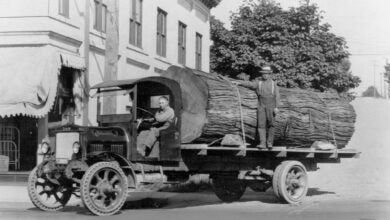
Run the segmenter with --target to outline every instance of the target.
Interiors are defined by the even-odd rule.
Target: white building
[[[15,127],[21,137],[19,142],[15,131],[12,138],[0,140],[13,142],[19,152],[15,154],[16,168],[29,169],[31,164],[23,167],[23,163],[36,164],[23,156],[35,154],[37,141],[46,135],[49,128],[70,121],[80,124],[96,125],[96,104],[93,98],[89,100],[87,111],[81,112],[75,116],[66,117],[68,110],[66,106],[69,102],[85,100],[85,95],[88,85],[94,85],[108,78],[105,74],[105,57],[108,20],[114,13],[110,8],[114,1],[118,7],[118,24],[119,40],[117,76],[108,79],[121,79],[136,78],[157,75],[172,65],[184,66],[209,72],[210,22],[210,9],[218,4],[218,0],[86,0],[18,0],[0,0],[0,76],[2,80],[0,84],[0,125],[7,134],[9,127]],[[0,154],[5,154],[0,145]],[[70,101],[68,92],[74,98]],[[78,99],[74,97],[79,95],[84,99]]]

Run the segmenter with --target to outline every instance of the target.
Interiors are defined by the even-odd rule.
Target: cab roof
[[[148,79],[146,78],[137,78],[135,79],[117,80],[115,80],[105,81],[97,84],[91,87],[91,89],[95,89],[106,88],[118,87],[131,86],[135,84],[143,79]],[[150,78],[152,77],[147,77]]]
[[[167,85],[169,87],[173,86],[171,85],[173,84],[177,84],[174,80],[167,78],[159,76],[154,76],[150,77],[138,78],[133,79],[117,80],[105,81],[97,84],[91,87],[91,89],[113,88],[116,88],[131,87],[138,83],[143,82],[155,82]]]

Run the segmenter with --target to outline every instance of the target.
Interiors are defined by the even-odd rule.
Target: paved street
[[[298,206],[294,206],[278,203],[273,196],[272,191],[268,191],[265,193],[257,193],[247,190],[246,195],[238,202],[228,204],[220,202],[213,193],[207,190],[199,193],[137,193],[130,197],[121,212],[109,219],[184,219],[188,220],[193,219],[307,219],[349,219],[357,220],[390,219],[390,200],[372,199],[373,200],[352,198],[346,199],[341,198],[337,193],[333,192],[322,191],[315,188],[310,188],[307,200],[302,204]],[[81,206],[79,200],[75,199],[71,200],[69,206],[62,211],[56,212],[43,212],[34,207],[28,200],[26,189],[22,183],[17,186],[10,186],[4,185],[0,186],[0,191],[3,195],[0,200],[0,219],[69,219],[73,218],[82,219],[96,219],[88,211]]]

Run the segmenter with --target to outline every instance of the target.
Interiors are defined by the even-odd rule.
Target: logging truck
[[[28,193],[33,204],[41,210],[53,211],[62,209],[73,195],[80,197],[84,205],[91,213],[101,216],[111,215],[119,211],[133,191],[140,189],[143,184],[149,184],[155,181],[173,184],[178,183],[190,175],[199,174],[209,174],[214,191],[217,197],[224,202],[232,202],[240,199],[248,186],[255,191],[265,191],[272,186],[275,196],[283,203],[298,204],[305,198],[308,188],[308,180],[307,171],[316,171],[318,163],[339,163],[340,159],[357,157],[360,153],[350,149],[320,150],[308,147],[276,146],[271,149],[257,149],[255,143],[250,141],[250,137],[242,144],[226,146],[217,141],[208,141],[211,137],[194,128],[199,127],[200,119],[186,107],[193,101],[187,99],[183,93],[188,93],[181,83],[168,77],[158,76],[138,79],[110,81],[103,82],[92,87],[96,92],[98,126],[80,126],[72,124],[58,127],[49,131],[49,137],[40,142],[38,151],[45,159],[31,172],[28,182]],[[144,119],[153,117],[158,108],[156,101],[161,96],[169,97],[169,104],[175,112],[175,118],[169,128],[160,132],[160,136],[148,156],[140,154],[138,150],[140,130],[144,127]],[[117,109],[109,114],[102,106],[115,96]],[[148,175],[154,175],[162,178],[148,178]],[[194,104],[191,108],[200,108]]]

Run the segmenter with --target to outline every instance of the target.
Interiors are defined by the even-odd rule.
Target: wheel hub
[[[112,193],[114,188],[113,187],[109,182],[108,180],[106,180],[102,181],[98,186],[100,190],[100,193],[105,194],[107,195]]]

